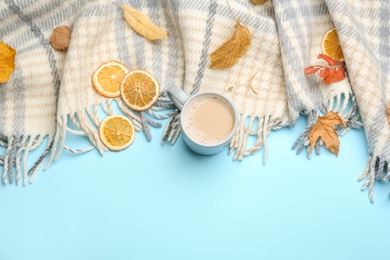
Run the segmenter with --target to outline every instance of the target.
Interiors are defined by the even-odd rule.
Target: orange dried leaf
[[[334,72],[332,80],[333,82],[337,82],[341,81],[345,78],[345,74],[344,69],[340,68],[336,68],[335,70],[335,74]]]
[[[345,78],[345,74],[343,68],[334,68],[332,69],[326,68],[320,72],[320,77],[324,78],[324,81],[326,84],[330,84],[334,82],[338,82],[344,79]]]
[[[234,32],[231,37],[212,53],[210,55],[211,61],[210,68],[219,69],[228,68],[232,66],[237,63],[239,59],[243,56],[248,49],[251,42],[252,37],[249,28],[241,24],[239,18],[234,27]]]
[[[306,75],[314,74],[318,71],[320,71],[319,76],[324,79],[325,84],[330,84],[334,82],[338,82],[344,79],[346,70],[345,64],[344,62],[339,60],[335,60],[328,56],[323,54],[319,54],[317,58],[322,59],[326,61],[330,67],[320,65],[310,66],[304,69],[305,76]]]
[[[328,56],[324,54],[319,54],[317,57],[317,59],[321,59],[325,60],[328,64],[329,66],[333,66],[340,63],[341,62],[339,62]]]
[[[317,67],[310,66],[304,69],[305,76],[306,75],[308,75],[316,73],[316,72],[321,68]]]
[[[7,44],[0,41],[0,83],[3,83],[9,80],[11,75],[15,68],[15,60],[16,50],[9,46]]]
[[[330,69],[328,68],[324,68],[324,69],[320,71],[319,75],[321,78],[325,78],[329,76],[330,74]]]
[[[337,156],[338,155],[340,142],[337,133],[334,128],[337,125],[342,125],[346,127],[345,123],[337,113],[333,112],[329,112],[324,116],[319,116],[317,122],[314,124],[309,133],[308,136],[310,140],[310,149],[314,149],[313,148],[320,137],[325,144],[327,149],[329,150]]]
[[[327,67],[327,74],[324,78],[324,82],[327,84],[331,84],[333,81],[332,82],[334,71],[335,73],[335,69],[328,69]]]

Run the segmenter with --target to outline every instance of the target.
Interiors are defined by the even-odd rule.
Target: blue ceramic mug
[[[239,116],[238,112],[233,102],[226,95],[213,91],[200,92],[190,97],[179,88],[175,86],[172,86],[167,89],[167,93],[173,103],[181,112],[180,119],[180,123],[183,139],[187,146],[196,153],[203,155],[213,155],[223,150],[230,142],[238,126]]]

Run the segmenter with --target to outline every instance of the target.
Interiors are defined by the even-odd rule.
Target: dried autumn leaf
[[[317,73],[315,72],[320,71],[319,76],[324,79],[325,84],[330,84],[334,82],[338,82],[344,80],[346,71],[345,62],[338,60],[332,59],[332,58],[328,56],[323,54],[319,54],[317,58],[322,59],[326,61],[330,67],[320,65],[310,66],[304,69],[305,76],[306,75]]]
[[[325,78],[329,76],[330,74],[330,69],[328,68],[324,68],[324,69],[320,71],[319,75],[321,78]]]
[[[234,27],[234,32],[231,37],[212,53],[210,55],[211,61],[210,68],[219,69],[227,68],[232,66],[237,63],[239,59],[243,56],[248,49],[251,41],[251,34],[249,29],[245,26],[241,24],[239,18]]]
[[[11,75],[15,68],[15,64],[14,59],[15,61],[16,50],[9,46],[7,44],[0,41],[0,83],[3,83],[9,80]]]
[[[324,82],[327,84],[330,84],[334,82],[338,82],[344,79],[345,78],[345,74],[343,69],[341,68],[335,68],[331,69],[327,68],[325,70],[321,71],[320,76],[320,77],[324,78]]]
[[[338,125],[342,125],[346,128],[346,125],[339,115],[337,113],[330,111],[324,116],[318,116],[318,120],[313,126],[308,134],[310,141],[310,149],[314,149],[313,148],[320,137],[325,144],[327,149],[329,150],[337,156],[339,151],[339,147],[340,143],[337,132],[335,131],[334,126]]]
[[[305,76],[306,75],[308,75],[316,73],[316,72],[321,68],[317,67],[310,66],[304,69]]]
[[[386,111],[388,123],[390,124],[390,101],[387,105],[387,107]]]
[[[263,4],[268,0],[251,0],[252,4],[257,5]]]
[[[341,63],[341,61],[336,60],[324,54],[319,54],[317,57],[317,59],[321,59],[325,60],[328,64],[329,66],[340,65]]]
[[[147,17],[143,14],[137,10],[130,6],[126,5],[118,5],[124,12],[124,16],[126,20],[132,29],[142,36],[150,40],[154,40],[163,39],[168,37],[168,32],[156,25]]]
[[[332,77],[332,82],[338,82],[344,79],[345,77],[345,73],[344,69],[340,68],[335,68],[335,72]]]
[[[69,47],[71,35],[71,31],[69,27],[67,26],[58,26],[60,27],[56,27],[53,31],[50,38],[50,43],[53,48],[58,51],[66,51]]]

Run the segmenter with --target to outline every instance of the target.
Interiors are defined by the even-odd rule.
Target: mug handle
[[[166,91],[169,97],[173,103],[176,107],[178,109],[181,111],[184,105],[188,99],[189,98],[187,94],[180,88],[176,86],[170,86]]]

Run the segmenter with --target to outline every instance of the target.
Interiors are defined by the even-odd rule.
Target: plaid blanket
[[[116,3],[130,5],[145,14],[157,25],[170,32],[167,39],[152,42],[145,39],[132,30],[124,19],[122,10],[108,1],[101,0],[95,1],[80,0],[52,1],[33,0],[29,1],[5,0],[0,3],[0,40],[17,50],[14,73],[8,82],[0,84],[0,145],[6,148],[0,159],[4,183],[13,182],[26,184],[34,181],[42,165],[47,168],[65,150],[76,154],[97,148],[102,154],[108,149],[100,142],[97,129],[102,118],[99,108],[109,115],[114,113],[113,104],[134,123],[136,130],[143,132],[148,140],[152,138],[150,128],[162,126],[160,119],[168,119],[162,141],[175,143],[180,133],[179,116],[164,92],[171,85],[179,86],[190,95],[202,90],[212,90],[225,93],[234,101],[240,112],[239,127],[230,145],[233,158],[240,160],[265,148],[263,162],[267,161],[268,149],[267,137],[270,131],[293,125],[300,114],[307,115],[308,125],[294,145],[298,152],[305,148],[311,156],[309,133],[319,114],[329,111],[337,111],[347,124],[347,129],[361,127],[360,114],[366,131],[370,154],[367,169],[362,178],[367,177],[363,188],[369,188],[370,198],[373,202],[373,187],[375,180],[388,180],[389,149],[385,146],[390,136],[385,112],[389,96],[388,81],[389,25],[386,19],[390,5],[384,0],[378,0],[367,6],[364,1],[298,0],[276,0],[255,6],[248,0],[230,0],[231,10],[224,0],[150,0],[146,1],[136,0],[120,1]],[[108,99],[99,95],[91,86],[91,75],[100,64],[110,60],[120,61],[131,70],[144,69],[154,74],[160,83],[162,92],[158,102],[149,110],[141,113],[130,110],[120,99]],[[304,68],[317,62],[317,56],[321,51],[321,41],[324,34],[333,27],[337,29],[348,69],[348,76],[343,81],[327,85],[317,78],[304,76]],[[231,35],[237,17],[251,30],[252,40],[249,49],[234,67],[220,70],[210,69],[209,55]],[[67,24],[72,30],[71,42],[67,52],[57,52],[50,46],[49,39],[54,27]],[[87,136],[93,147],[78,149],[66,146],[65,141],[68,134]],[[31,167],[26,164],[29,152],[46,143],[46,148]],[[250,135],[257,137],[253,145],[247,144]],[[257,92],[250,91],[248,81]],[[315,143],[318,154],[321,143]]]

